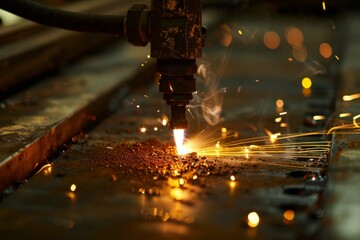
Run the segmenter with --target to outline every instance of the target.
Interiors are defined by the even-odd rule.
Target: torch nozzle
[[[184,105],[171,105],[171,116],[170,125],[170,129],[184,129],[188,128],[188,122],[186,118],[186,106]]]

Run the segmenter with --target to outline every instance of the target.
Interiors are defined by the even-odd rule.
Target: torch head
[[[196,82],[194,76],[197,69],[196,62],[196,58],[200,58],[203,44],[201,16],[201,0],[153,0],[151,10],[151,20],[150,24],[151,34],[151,56],[157,59],[157,72],[160,74],[159,87],[160,92],[164,93],[163,97],[167,104],[171,106],[171,112],[170,129],[184,129],[188,127],[188,123],[186,119],[186,106],[192,98],[192,94],[196,89]]]

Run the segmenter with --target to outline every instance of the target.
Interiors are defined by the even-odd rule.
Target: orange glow
[[[66,195],[68,197],[73,201],[77,200],[76,199],[76,195],[72,192],[67,192]]]
[[[280,126],[281,127],[285,128],[289,126],[288,125],[287,123],[281,123]]]
[[[266,32],[263,38],[263,41],[266,47],[268,47],[270,49],[275,49],[279,47],[280,43],[280,37],[277,33],[273,31]]]
[[[353,117],[353,123],[356,127],[360,127],[356,120],[359,118],[360,118],[360,114]]]
[[[325,116],[321,115],[314,115],[313,118],[313,120],[317,121],[320,120],[324,120],[327,118]]]
[[[343,96],[343,101],[351,101],[355,99],[360,98],[360,93],[356,93],[358,94],[346,95]]]
[[[232,32],[228,25],[224,24],[219,27],[220,37],[220,42],[223,46],[227,47],[231,44],[232,40]]]
[[[308,88],[303,88],[303,92],[302,90],[303,94],[303,96],[306,97],[310,97],[311,95],[311,89],[310,88],[306,89]]]
[[[340,118],[349,117],[353,115],[350,113],[340,113],[339,116]]]
[[[175,129],[173,130],[174,134],[174,139],[175,141],[178,154],[185,154],[186,152],[186,151],[183,146],[184,138],[184,129]]]
[[[295,47],[293,48],[292,53],[295,59],[300,62],[305,62],[308,56],[308,52],[306,47],[304,46],[300,46],[296,48]]]
[[[180,178],[179,181],[180,186],[183,186],[185,184],[185,180],[182,178]]]
[[[304,37],[302,31],[298,28],[293,26],[288,28],[285,31],[285,36],[288,43],[294,48],[299,48],[302,46],[304,39]]]
[[[163,119],[162,120],[162,125],[165,126],[167,125],[167,119],[165,118]]]
[[[252,212],[248,214],[248,216],[247,223],[249,227],[253,228],[257,227],[260,221],[259,215],[256,212]]]
[[[306,77],[302,79],[302,87],[306,89],[307,89],[311,88],[312,84],[312,80],[310,78]]]
[[[293,221],[295,216],[295,214],[293,210],[286,210],[283,215],[284,219],[284,223],[289,223]]]
[[[236,182],[232,181],[229,183],[229,185],[231,189],[235,188],[236,184]]]
[[[327,43],[322,43],[319,48],[319,51],[322,57],[326,58],[330,58],[332,54],[332,47]]]
[[[278,108],[282,108],[284,105],[284,101],[282,99],[278,99],[276,102],[277,109]]]
[[[196,180],[198,178],[197,175],[195,175],[191,178],[194,180]]]

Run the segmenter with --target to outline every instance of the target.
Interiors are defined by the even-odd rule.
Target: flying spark
[[[252,212],[248,214],[248,217],[247,222],[249,227],[253,228],[257,227],[260,221],[260,219],[259,215],[255,212]]]
[[[346,95],[343,96],[343,101],[350,101],[360,98],[360,93],[356,93],[358,94]]]

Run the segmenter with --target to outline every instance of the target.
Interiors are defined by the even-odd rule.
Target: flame
[[[184,154],[188,152],[184,146],[184,129],[175,129],[173,130],[174,136],[174,138],[178,154]]]

